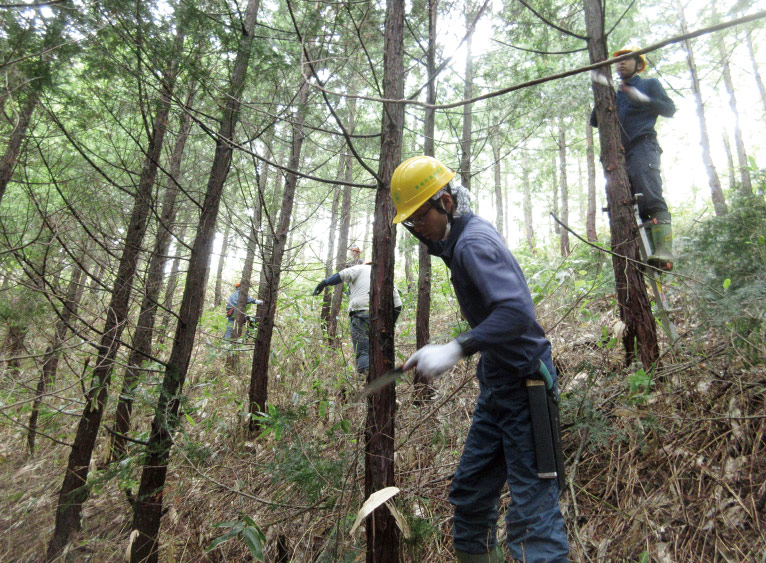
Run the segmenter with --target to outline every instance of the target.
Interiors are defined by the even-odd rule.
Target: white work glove
[[[415,352],[403,365],[403,370],[406,371],[414,367],[422,376],[428,379],[432,379],[440,375],[451,368],[461,359],[463,355],[461,346],[454,339],[448,343],[443,345],[426,345]]]
[[[637,103],[647,103],[651,101],[651,99],[636,88],[632,86],[624,85],[624,84],[620,86],[620,90],[626,94],[628,98]]]

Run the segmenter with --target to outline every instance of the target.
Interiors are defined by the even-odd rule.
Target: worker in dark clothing
[[[346,268],[323,280],[318,284],[313,292],[314,297],[318,295],[328,286],[340,284],[345,282],[348,286],[349,292],[349,303],[348,310],[350,319],[352,343],[354,348],[355,356],[356,371],[361,374],[367,372],[369,368],[369,343],[370,321],[369,309],[371,264],[369,263],[359,264]],[[394,299],[395,321],[401,311],[402,303],[398,290],[394,289]]]
[[[633,194],[642,193],[638,201],[640,218],[645,223],[649,223],[653,251],[648,258],[649,265],[669,271],[673,265],[671,216],[662,193],[662,183],[660,169],[660,156],[662,152],[657,140],[655,125],[658,116],[671,118],[677,109],[657,78],[643,79],[638,75],[646,69],[646,60],[642,54],[616,63],[616,70],[621,80],[616,96],[618,117],[621,131],[621,142],[625,152],[626,166]],[[638,51],[639,47],[629,47],[613,53],[615,57]],[[591,125],[597,126],[595,108],[591,115]]]
[[[240,282],[234,283],[235,291],[227,300],[226,308],[227,324],[225,335],[225,339],[227,340],[231,338],[236,318],[237,308],[240,292]],[[247,304],[262,304],[264,301],[248,296],[247,300]]]
[[[449,499],[454,508],[453,538],[458,562],[498,562],[503,560],[496,538],[497,507],[502,487],[507,481],[512,500],[506,514],[507,544],[514,558],[523,561],[567,561],[569,546],[558,502],[559,487],[556,479],[541,478],[536,461],[530,405],[526,387],[544,372],[549,376],[551,393],[557,394],[555,370],[552,361],[550,344],[536,319],[532,299],[522,271],[493,225],[470,212],[468,192],[463,186],[449,184],[455,174],[435,158],[418,156],[406,160],[397,167],[391,181],[391,192],[397,211],[394,221],[403,225],[428,248],[430,254],[441,257],[451,271],[451,279],[459,305],[471,329],[444,345],[426,345],[415,352],[404,364],[405,371],[414,368],[425,378],[432,379],[452,368],[462,358],[481,351],[476,373],[480,386],[480,391],[462,456],[451,486]]]

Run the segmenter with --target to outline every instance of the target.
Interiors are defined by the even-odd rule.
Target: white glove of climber
[[[620,90],[626,94],[633,102],[640,103],[647,103],[652,100],[636,88],[632,86],[624,85],[624,84],[620,86]]]
[[[403,370],[406,371],[414,367],[422,376],[431,379],[435,378],[453,367],[462,358],[462,347],[454,340],[446,344],[442,345],[426,345],[415,352],[403,365]]]

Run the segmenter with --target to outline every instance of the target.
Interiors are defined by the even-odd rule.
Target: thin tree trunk
[[[752,29],[748,29],[746,33],[746,40],[749,56],[753,71],[753,75],[757,85],[763,109],[763,116],[766,120],[766,89],[762,80],[756,60],[752,39]]]
[[[168,252],[172,236],[171,229],[177,213],[176,201],[179,190],[178,179],[180,179],[182,159],[192,122],[190,114],[186,111],[182,117],[179,131],[171,158],[170,173],[165,192],[154,246],[146,276],[145,291],[140,310],[121,391],[115,413],[114,431],[111,437],[110,458],[112,462],[122,459],[125,455],[127,443],[126,437],[131,425],[131,416],[136,386],[140,378],[141,370],[139,365],[150,356],[159,296],[163,285],[163,273],[168,260]],[[191,101],[191,94],[186,103],[187,108]]]
[[[352,193],[350,184],[353,179],[353,158],[351,153],[348,149],[344,154],[343,158],[346,184],[344,185],[340,213],[340,229],[335,264],[337,272],[345,267],[347,250],[349,242],[349,234],[351,218],[351,199]],[[327,326],[327,336],[330,344],[337,347],[341,344],[337,336],[337,327],[343,295],[342,290],[342,285],[333,286],[330,315]],[[347,100],[349,113],[348,122],[348,127],[352,132],[355,128],[356,112],[356,98],[352,97]],[[352,87],[349,93],[353,94],[357,91]]]
[[[170,63],[164,78],[160,104],[153,126],[125,239],[125,247],[121,257],[104,328],[98,350],[98,359],[92,373],[92,385],[87,394],[85,408],[78,425],[58,499],[54,532],[48,545],[47,560],[57,558],[73,534],[80,529],[80,517],[83,502],[88,498],[87,478],[92,454],[108,397],[108,392],[116,355],[119,348],[121,335],[127,319],[132,286],[152,204],[152,193],[162,149],[178,66],[175,57]]]
[[[333,196],[331,212],[331,219],[329,233],[329,243],[325,263],[325,270],[324,274],[326,278],[333,274],[333,260],[335,257],[335,242],[338,235],[337,230],[339,212],[339,208],[342,191],[338,185],[333,188]],[[322,302],[320,314],[320,324],[324,333],[327,334],[327,330],[332,303],[332,293],[326,289],[322,294]],[[337,179],[341,180],[345,159],[340,158]],[[332,340],[327,336],[327,343],[332,345]]]
[[[222,284],[223,271],[228,251],[228,247],[230,239],[231,223],[231,218],[227,216],[226,220],[222,243],[221,250],[218,260],[214,293],[213,305],[217,307],[223,303]]]
[[[692,91],[695,99],[696,109],[700,130],[700,142],[702,149],[704,163],[708,178],[715,215],[720,216],[727,214],[728,210],[718,174],[712,159],[703,99],[691,42],[685,39],[684,43],[687,55],[686,59],[690,74]],[[688,33],[688,29],[683,6],[680,0],[676,0],[676,7],[680,22],[682,34]]]
[[[495,195],[496,221],[496,228],[503,238],[505,220],[503,211],[502,182],[502,169],[500,157],[500,147],[499,130],[496,126],[491,133],[493,157],[494,194]]]
[[[277,306],[277,299],[282,271],[282,265],[290,224],[298,178],[296,174],[287,172],[278,224],[274,237],[273,248],[268,260],[263,266],[265,278],[259,289],[259,298],[264,302],[256,309],[260,323],[254,348],[249,395],[249,411],[251,415],[249,423],[249,432],[255,432],[260,426],[252,415],[265,411],[268,398],[268,373],[270,352]],[[288,166],[288,170],[298,170],[300,166],[302,148],[305,136],[303,128],[308,100],[309,91],[308,83],[302,82],[299,92],[299,107],[293,120],[291,152]]]
[[[84,273],[81,266],[84,254],[76,262],[73,269],[59,316],[55,326],[53,340],[46,351],[28,425],[27,443],[30,454],[34,453],[37,424],[40,405],[47,388],[54,383],[57,373],[58,363],[61,351],[61,346],[65,340],[71,318],[76,315],[83,292]]]
[[[619,124],[616,112],[616,96],[613,88],[593,81],[593,87],[601,150],[601,161],[606,175],[607,195],[611,232],[611,246],[617,296],[621,318],[626,326],[623,342],[626,353],[626,364],[630,364],[637,354],[645,369],[649,370],[659,359],[659,349],[657,341],[656,328],[644,280],[637,266],[640,260],[638,244],[638,231],[633,212],[629,181],[623,152],[621,148]],[[585,21],[588,38],[588,50],[591,63],[601,62],[607,58],[606,42],[603,28],[604,16],[601,2],[597,0],[584,0]],[[604,67],[598,71],[611,85],[608,68]]]
[[[566,139],[564,125],[560,119],[559,124],[558,146],[559,150],[560,178],[561,208],[561,220],[565,225],[569,225],[569,194],[567,173],[566,146]],[[560,234],[560,250],[562,257],[568,256],[570,252],[568,230],[562,228]]]
[[[732,112],[734,116],[734,133],[739,169],[741,184],[741,191],[745,196],[750,197],[753,195],[752,186],[747,156],[741,129],[734,87],[729,66],[728,58],[729,56],[723,41],[718,41],[718,47],[720,55],[724,81],[729,98],[730,106]]]
[[[537,254],[535,243],[532,209],[530,175],[528,160],[528,152],[525,147],[522,151],[522,160],[521,164],[522,170],[522,203],[524,218],[524,224],[527,244],[533,256]]]
[[[552,188],[553,186],[552,202],[553,214],[558,217],[559,215],[559,181],[557,171],[557,159],[554,152],[552,162]],[[561,230],[560,225],[554,221],[552,223],[554,234],[560,239],[561,235]]]
[[[257,241],[258,230],[260,225],[256,224],[256,217],[252,216],[250,222],[250,226],[249,235],[247,239],[246,254],[241,279],[240,291],[237,304],[235,323],[232,334],[233,339],[239,338],[242,334],[246,316],[247,302],[250,292],[251,281]],[[237,356],[234,353],[232,357]]]
[[[404,120],[404,108],[402,104],[384,103],[381,131],[381,145],[375,208],[370,314],[371,327],[369,383],[394,367],[394,328],[393,281],[395,261],[395,227],[392,223],[395,214],[389,187],[394,170],[401,160]],[[368,397],[365,433],[365,497],[386,487],[394,485],[394,450],[396,399],[395,385],[390,385]],[[384,57],[383,97],[388,100],[401,100],[404,96],[403,40],[404,20],[404,0],[388,0],[386,15]],[[395,563],[399,561],[399,532],[393,516],[384,506],[373,512],[366,520],[366,563]]]
[[[460,145],[461,153],[460,166],[461,182],[463,186],[470,190],[471,186],[471,162],[472,156],[471,152],[472,130],[472,110],[473,104],[464,104],[462,108],[463,112],[462,131]],[[472,37],[473,32],[471,26],[472,18],[471,0],[466,0],[464,16],[465,18],[466,35],[465,44],[466,53],[464,87],[463,99],[468,100],[473,98],[473,84]]]
[[[26,137],[26,133],[39,99],[39,90],[29,94],[21,108],[18,118],[11,134],[9,140],[6,150],[0,163],[0,203],[11,179],[21,148],[23,142]]]
[[[174,309],[174,299],[178,283],[181,258],[185,248],[184,241],[188,225],[186,221],[181,221],[176,240],[174,255],[170,271],[167,277],[167,281],[163,301],[163,315],[159,330],[158,344],[164,343],[164,339],[171,329],[171,313]]]
[[[416,345],[418,349],[427,344],[430,339],[431,270],[431,257],[425,244],[417,241],[419,268],[416,319]],[[438,10],[438,0],[428,0],[429,31],[427,51],[427,72],[428,80],[426,98],[427,104],[434,105],[436,100],[436,67],[435,60]],[[424,117],[424,155],[429,156],[434,156],[435,146],[434,140],[435,130],[435,109],[427,106]],[[415,370],[414,384],[418,401],[429,401],[436,390]]]
[[[596,190],[596,179],[594,149],[594,144],[593,129],[587,115],[586,120],[586,156],[587,164],[588,186],[587,197],[588,203],[587,210],[586,231],[588,242],[596,242],[598,239],[596,227],[596,215],[597,211]]]
[[[733,156],[729,139],[727,134],[724,129],[722,136],[723,143],[727,159],[727,163],[729,179],[729,189],[733,192],[736,187],[736,173],[735,169]]]
[[[249,0],[243,24],[225,107],[219,126],[214,158],[190,259],[174,342],[166,367],[149,439],[138,494],[133,506],[133,528],[139,532],[131,549],[131,563],[155,563],[158,559],[158,536],[165,484],[173,434],[178,425],[179,398],[190,362],[197,325],[201,314],[204,287],[219,207],[225,181],[231,164],[233,148],[231,142],[234,138],[253,40],[253,31],[257,17],[259,0]]]

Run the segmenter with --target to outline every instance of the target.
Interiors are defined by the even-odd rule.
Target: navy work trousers
[[[370,318],[367,311],[355,311],[350,314],[350,325],[351,335],[355,356],[356,369],[357,373],[366,373],[369,368],[369,342]]]
[[[651,137],[645,137],[635,141],[626,152],[626,165],[631,187],[632,194],[640,193],[644,195],[638,199],[640,217],[644,222],[662,213],[668,214],[668,208],[663,196],[660,163],[660,156],[662,151],[656,139]]]
[[[555,479],[543,480],[537,477],[534,448],[527,395],[522,382],[517,381],[496,388],[482,385],[463,453],[451,487],[449,498],[455,509],[453,531],[455,549],[467,553],[487,553],[495,548],[499,498],[504,483],[508,482],[511,500],[506,513],[507,543],[513,557],[524,562],[556,562],[567,561],[569,548],[564,524],[558,503],[559,488]],[[555,378],[553,367],[548,357],[546,363]]]

